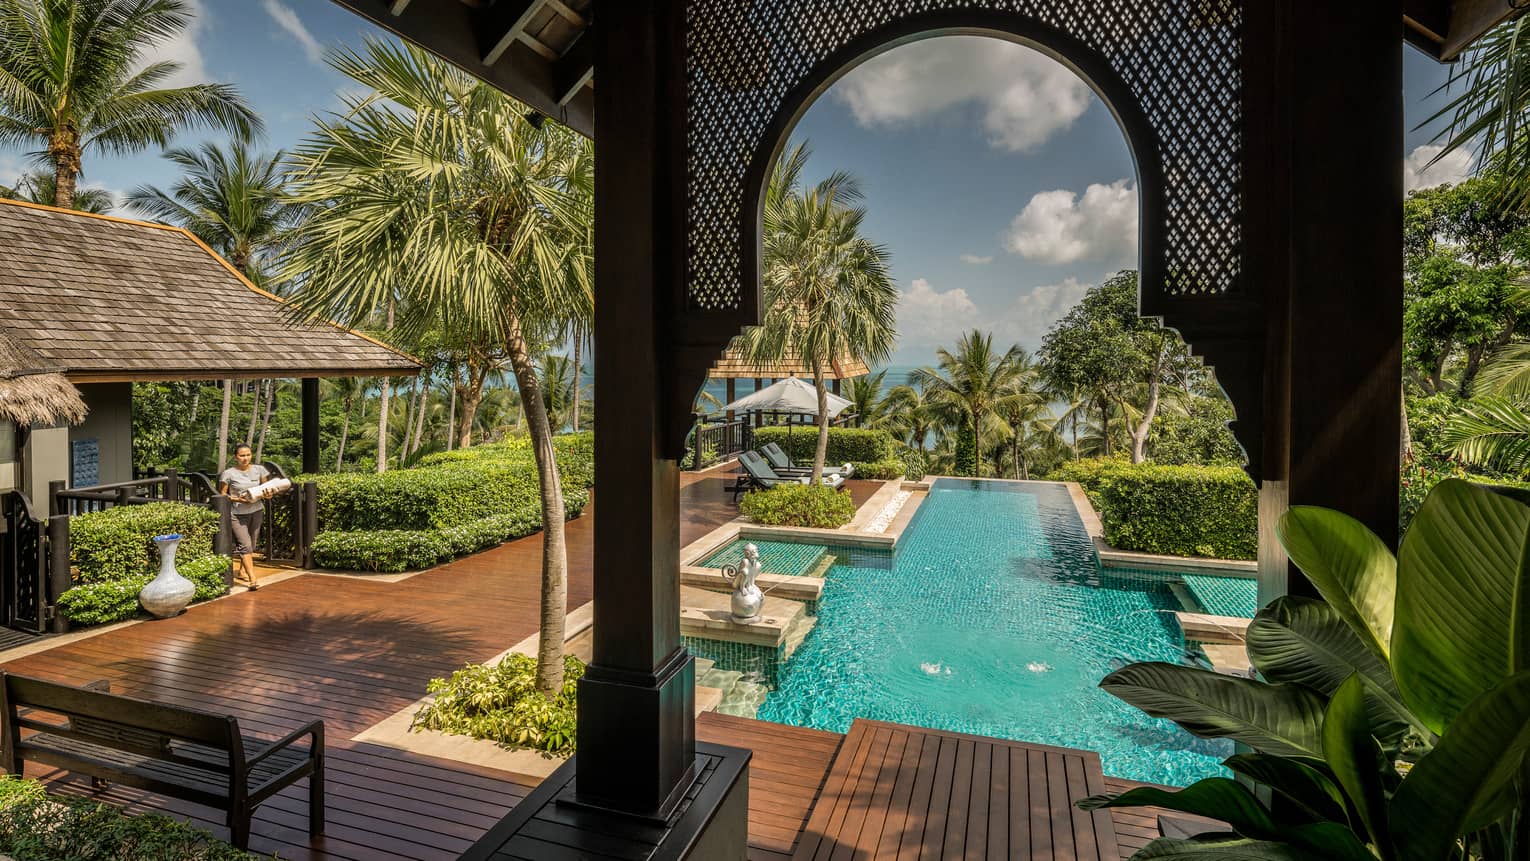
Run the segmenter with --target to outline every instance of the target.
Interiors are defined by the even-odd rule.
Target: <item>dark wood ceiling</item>
[[[591,0],[333,0],[335,2],[472,73],[533,108],[587,136],[593,135],[593,45],[589,34]]]
[[[593,45],[588,33],[594,0],[333,0],[339,4],[476,75],[535,109],[586,135],[593,135]],[[1488,30],[1522,11],[1530,0],[1403,0],[1403,34],[1410,43],[1439,60],[1451,61]]]

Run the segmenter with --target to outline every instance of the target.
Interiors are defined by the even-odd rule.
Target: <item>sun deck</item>
[[[274,738],[310,718],[325,719],[328,737],[327,834],[311,842],[306,833],[306,786],[300,783],[257,810],[250,849],[290,859],[456,858],[536,786],[536,778],[352,740],[363,731],[418,700],[428,679],[448,674],[465,662],[486,660],[537,629],[541,537],[533,536],[402,579],[303,575],[197,607],[174,619],[130,625],[57,645],[0,665],[10,671],[79,684],[106,678],[117,693],[235,715],[246,732]],[[945,738],[950,734],[859,721],[846,736],[705,712],[698,720],[699,740],[752,749],[748,856],[754,861],[787,861],[822,833],[819,817],[845,831],[833,808],[856,789],[832,771],[855,763],[867,726],[912,739]],[[685,535],[701,536],[737,513],[720,489],[725,480],[715,474],[687,475]],[[593,507],[568,525],[570,611],[591,599]],[[228,833],[215,810],[113,786],[98,796],[133,813],[155,810],[193,819],[217,835]],[[1122,857],[1151,836],[1152,817],[1116,815]],[[89,779],[29,767],[28,775],[54,780],[59,791],[91,795]],[[1055,850],[1044,857],[1114,858],[1109,830],[1098,830],[1097,852]],[[1002,752],[1025,747],[990,739],[971,739],[951,749],[953,767],[971,744]],[[1072,752],[1080,760],[1058,772],[1059,780],[1084,779],[1087,753]],[[1042,756],[1023,780],[1051,780],[1048,757]],[[945,817],[949,809],[931,803],[904,819]],[[1073,784],[1049,813],[1072,817]],[[1002,806],[984,818],[996,826],[1008,809]]]

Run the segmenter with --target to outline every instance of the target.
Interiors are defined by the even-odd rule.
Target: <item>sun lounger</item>
[[[777,443],[771,442],[762,447],[760,451],[773,469],[780,475],[807,474],[811,472],[811,466],[798,466],[793,463],[788,455]],[[824,466],[823,475],[835,475],[847,478],[853,475],[854,469],[851,464],[847,463],[839,467]]]
[[[730,489],[735,496],[747,490],[756,489],[766,489],[786,484],[807,484],[811,481],[809,475],[796,475],[784,476],[775,471],[765,459],[757,452],[747,451],[740,454],[738,459],[745,471]],[[836,489],[845,481],[842,476],[825,474],[821,480],[824,485]]]

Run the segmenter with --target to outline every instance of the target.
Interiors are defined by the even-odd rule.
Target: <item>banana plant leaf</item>
[[[1132,861],[1329,861],[1329,856],[1283,843],[1222,837],[1190,840],[1162,839],[1154,841],[1132,856]]]
[[[1326,696],[1332,696],[1347,678],[1357,674],[1366,682],[1366,713],[1372,732],[1386,749],[1396,751],[1411,729],[1426,741],[1433,736],[1404,706],[1388,665],[1366,646],[1337,610],[1321,600],[1289,596],[1277,599],[1258,613],[1247,629],[1246,644],[1251,662],[1267,681],[1302,684]]]
[[[1259,753],[1247,753],[1233,755],[1224,761],[1223,765],[1236,774],[1265,785],[1316,821],[1330,821],[1347,825],[1348,817],[1345,799],[1340,789],[1318,767],[1318,761],[1312,760],[1313,766],[1295,757],[1282,757]]]
[[[1368,649],[1383,661],[1389,661],[1392,644],[1394,607],[1397,584],[1397,561],[1386,544],[1358,520],[1333,510],[1308,506],[1293,506],[1281,518],[1277,526],[1277,535],[1290,558],[1312,582],[1327,603],[1346,621]]]
[[[1513,785],[1530,753],[1530,669],[1516,674],[1472,702],[1457,716],[1437,746],[1414,766],[1392,799],[1390,809],[1401,858],[1407,861],[1422,861],[1448,857],[1457,837],[1485,828],[1525,803]]]
[[[1322,730],[1324,759],[1357,812],[1371,843],[1379,848],[1383,859],[1393,858],[1387,818],[1385,772],[1391,768],[1374,738],[1370,734],[1365,708],[1365,687],[1358,673],[1340,686],[1328,703]]]
[[[1419,719],[1437,733],[1444,733],[1451,720],[1478,696],[1501,683],[1510,674],[1530,668],[1530,538],[1530,505],[1455,478],[1441,482],[1427,497],[1406,536],[1398,558],[1403,575],[1399,581],[1393,641],[1392,671],[1406,704]]]
[[[1129,665],[1111,673],[1099,683],[1104,690],[1153,717],[1168,718],[1195,735],[1211,738],[1231,738],[1268,753],[1321,758],[1324,699],[1306,687],[1288,684],[1270,684],[1167,663],[1152,662]]]
[[[1151,787],[1139,787],[1116,796],[1095,796],[1077,803],[1080,808],[1093,810],[1108,807],[1156,806],[1219,820],[1241,837],[1276,842],[1286,842],[1329,858],[1345,861],[1374,861],[1374,857],[1363,843],[1345,826],[1335,823],[1314,823],[1276,818],[1246,787],[1230,779],[1213,777],[1201,780],[1181,790],[1172,791]]]

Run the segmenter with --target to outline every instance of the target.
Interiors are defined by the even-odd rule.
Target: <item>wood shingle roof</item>
[[[368,337],[329,323],[307,324],[292,321],[282,300],[253,286],[205,244],[178,228],[0,200],[0,326],[76,383],[132,380],[411,375],[420,370],[417,361]]]

